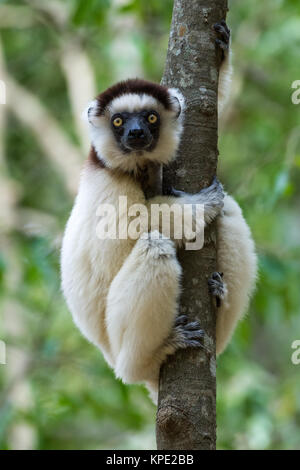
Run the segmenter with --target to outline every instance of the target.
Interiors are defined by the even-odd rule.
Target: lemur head
[[[108,167],[121,169],[126,172],[136,171],[139,167],[143,167],[149,161],[164,164],[168,163],[175,155],[179,144],[182,127],[184,103],[183,97],[178,90],[172,89],[150,82],[138,79],[129,79],[129,80],[118,83],[97,96],[95,100],[88,107],[87,116],[91,134],[92,144],[96,153],[96,157]]]

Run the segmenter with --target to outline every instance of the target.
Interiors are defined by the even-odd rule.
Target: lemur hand
[[[204,218],[206,223],[210,223],[216,216],[220,214],[222,209],[224,205],[224,194],[223,187],[219,180],[215,177],[212,184],[209,187],[205,188],[198,193],[193,196],[193,203],[200,204],[204,204]]]
[[[222,62],[227,57],[229,49],[230,37],[230,30],[227,26],[226,22],[223,19],[221,22],[214,25],[214,29],[217,34],[216,45],[221,49],[222,53]]]
[[[221,183],[215,177],[212,183],[209,187],[205,188],[198,193],[194,194],[185,193],[184,191],[179,191],[172,187],[169,191],[169,195],[172,195],[176,197],[181,198],[184,204],[204,204],[204,217],[206,223],[210,223],[221,211],[224,205],[223,201],[224,197],[223,187]]]

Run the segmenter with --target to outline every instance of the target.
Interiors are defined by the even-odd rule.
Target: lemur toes
[[[225,297],[227,293],[227,290],[226,285],[223,281],[223,273],[218,272],[214,272],[210,278],[208,280],[208,284],[209,290],[212,296],[215,298],[216,302],[216,306],[219,307],[221,306],[221,302]]]
[[[181,315],[176,318],[175,322],[174,333],[174,340],[176,349],[184,349],[188,347],[203,347],[202,343],[205,335],[203,330],[200,327],[200,323],[197,321],[189,321],[187,315]]]
[[[175,322],[175,327],[178,326],[184,325],[187,324],[188,320],[188,319],[187,315],[180,315],[176,317]]]
[[[225,21],[223,20],[219,23],[217,23],[213,26],[215,31],[217,34],[216,44],[222,51],[222,58],[223,60],[228,52],[230,39],[230,31]]]

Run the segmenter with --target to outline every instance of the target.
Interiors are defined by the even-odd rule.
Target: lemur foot
[[[199,321],[189,321],[187,316],[183,314],[178,316],[175,320],[173,327],[169,335],[166,339],[159,353],[164,357],[169,355],[173,355],[176,351],[180,349],[193,348],[201,348],[206,350],[204,343],[204,339],[205,335],[204,331],[200,327]]]
[[[220,23],[216,23],[214,26],[214,30],[215,30],[217,34],[216,45],[221,49],[222,53],[222,61],[224,60],[228,53],[230,40],[230,30],[224,20],[223,19]]]
[[[216,306],[219,307],[221,306],[221,302],[225,297],[227,293],[227,290],[226,285],[223,281],[223,273],[218,272],[214,272],[210,278],[209,277],[208,282],[209,290],[211,294],[216,300]]]
[[[189,321],[186,315],[181,315],[176,318],[174,327],[170,339],[174,346],[175,350],[180,349],[184,349],[190,347],[194,348],[202,346],[202,341],[204,337],[204,331],[200,327],[199,321]]]

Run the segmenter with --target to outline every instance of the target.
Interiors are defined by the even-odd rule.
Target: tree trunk
[[[227,0],[175,0],[165,71],[162,82],[166,86],[180,88],[186,99],[185,127],[177,160],[163,172],[163,187],[167,189],[171,186],[187,192],[194,193],[209,185],[216,173],[218,152],[217,143],[217,96],[220,55],[215,44],[216,36],[212,25],[226,18]],[[199,252],[183,250],[178,255],[183,268],[183,289],[180,304],[180,313],[188,314],[190,319],[198,319],[205,333],[204,348],[180,350],[168,359],[161,369],[159,396],[157,415],[157,449],[216,449],[216,379],[215,332],[216,312],[208,290],[207,280],[216,269],[216,238],[214,223],[205,233],[206,244]]]

